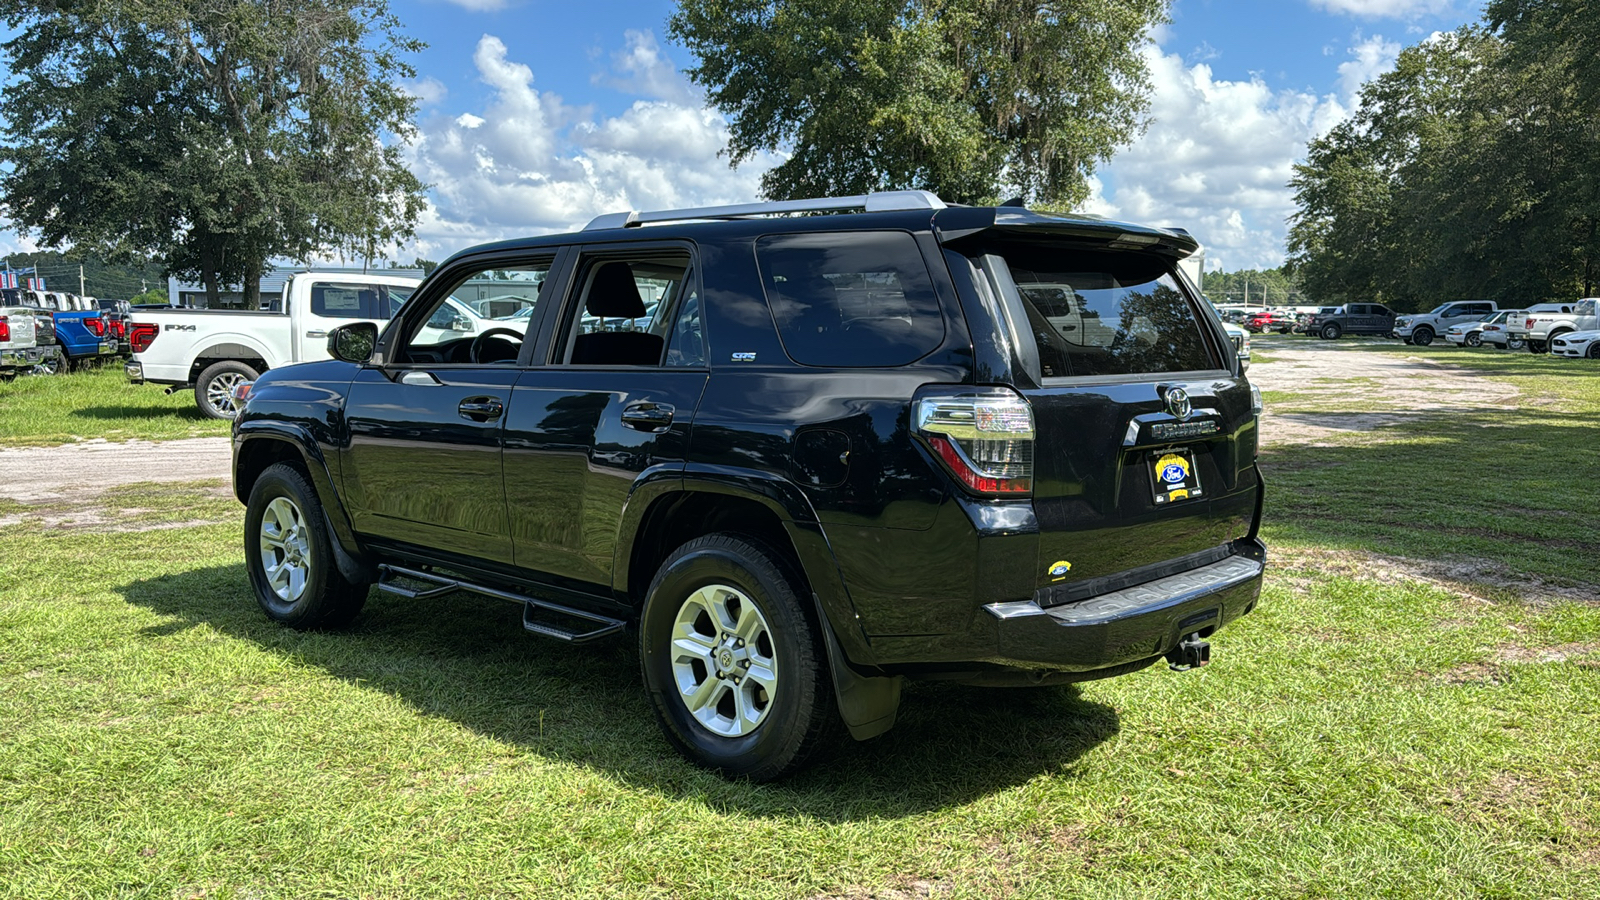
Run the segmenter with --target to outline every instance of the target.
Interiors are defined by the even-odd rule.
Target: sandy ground
[[[1416,355],[1401,357],[1370,352],[1355,341],[1305,341],[1289,346],[1261,347],[1273,360],[1253,364],[1247,374],[1263,392],[1292,392],[1298,395],[1291,404],[1302,409],[1316,405],[1318,394],[1334,398],[1347,410],[1324,413],[1300,411],[1275,411],[1273,401],[1266,404],[1262,434],[1264,444],[1313,444],[1341,433],[1372,431],[1402,421],[1416,412],[1450,411],[1472,415],[1491,422],[1495,413],[1530,404],[1520,398],[1516,387],[1470,370],[1451,367],[1439,361],[1458,351],[1444,347],[1418,348]],[[1349,405],[1371,407],[1349,412]]]
[[[0,473],[30,473],[27,478],[12,476],[0,479],[0,498],[35,505],[63,506],[75,499],[92,497],[116,485],[150,482],[191,482],[231,478],[230,439],[219,437],[156,442],[145,441],[115,442],[92,440],[75,444],[40,448],[0,448]]]

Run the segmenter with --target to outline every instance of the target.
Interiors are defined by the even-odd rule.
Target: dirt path
[[[1486,417],[1522,404],[1516,386],[1487,377],[1475,370],[1453,367],[1430,358],[1456,352],[1443,347],[1418,348],[1415,354],[1402,357],[1372,351],[1365,342],[1304,340],[1286,346],[1277,341],[1259,348],[1271,360],[1252,364],[1248,377],[1264,392],[1291,392],[1299,395],[1289,404],[1301,411],[1274,410],[1279,405],[1268,399],[1263,426],[1263,444],[1313,444],[1341,433],[1371,430],[1403,421],[1416,412],[1450,411]],[[1319,394],[1336,400],[1337,412],[1304,411],[1307,406],[1316,406]]]
[[[55,447],[0,449],[0,498],[31,504],[51,503],[96,495],[113,486],[146,482],[190,482],[231,478],[230,439],[208,437],[159,442],[142,441],[114,442],[95,440]]]

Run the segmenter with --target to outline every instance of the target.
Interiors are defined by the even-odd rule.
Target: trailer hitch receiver
[[[1193,633],[1186,636],[1165,656],[1172,671],[1186,671],[1209,664],[1211,648],[1209,642],[1202,640],[1199,633]]]

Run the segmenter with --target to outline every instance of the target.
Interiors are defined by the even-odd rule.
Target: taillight
[[[1531,330],[1536,320],[1535,318],[1531,317],[1526,320],[1525,325],[1525,329]]]
[[[129,329],[129,338],[131,350],[136,353],[141,353],[147,350],[159,334],[159,325],[152,323],[133,323]]]
[[[111,325],[113,334],[120,339],[126,337],[126,324],[121,318],[112,320]]]
[[[934,394],[924,394],[915,403],[916,433],[970,491],[982,495],[1015,497],[1032,493],[1033,451],[1035,433],[1031,407],[1022,397],[1004,388],[954,388]]]
[[[94,317],[88,317],[83,320],[86,327],[96,336],[104,336],[105,332],[105,322],[103,318],[96,316]]]
[[[0,342],[9,342],[11,339],[11,331],[8,318],[0,315]]]

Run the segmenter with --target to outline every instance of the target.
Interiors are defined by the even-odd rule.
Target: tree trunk
[[[220,294],[219,267],[215,252],[215,243],[208,238],[202,241],[200,257],[201,278],[206,290],[206,307],[212,309],[218,308],[220,301]]]
[[[261,261],[251,261],[245,265],[243,276],[243,309],[253,311],[260,309],[260,285],[263,267]]]

